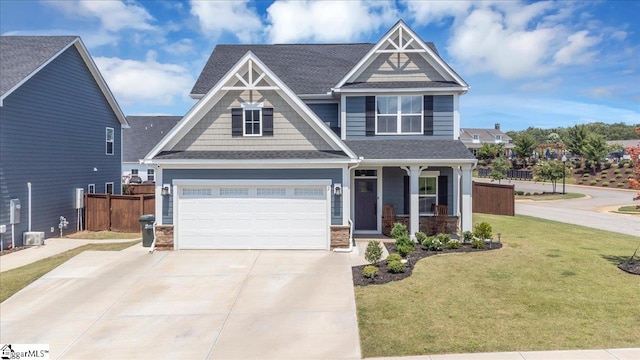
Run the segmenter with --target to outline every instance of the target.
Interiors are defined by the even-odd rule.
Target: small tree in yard
[[[515,147],[514,146],[514,151],[517,157],[524,161],[526,166],[526,160],[531,156],[533,151],[537,145],[535,138],[527,133],[518,135],[514,143]]]
[[[489,175],[492,179],[492,180],[496,180],[500,183],[501,180],[507,178],[507,172],[512,166],[510,162],[506,158],[500,157],[494,160],[493,164],[492,169]]]
[[[370,264],[374,264],[380,261],[380,260],[382,256],[382,250],[381,243],[378,241],[370,241],[367,246],[364,257]]]
[[[640,143],[636,146],[632,147],[628,147],[626,150],[630,156],[633,162],[634,170],[634,178],[630,179],[629,183],[632,188],[638,190],[633,200],[636,201],[640,200]],[[637,127],[635,130],[636,133],[640,135],[640,127]],[[640,204],[635,207],[640,208]]]
[[[556,190],[557,181],[563,178],[565,169],[564,168],[564,164],[560,161],[554,160],[549,161],[544,161],[535,166],[533,173],[535,181],[548,181],[552,183],[553,194]]]
[[[592,133],[586,137],[584,141],[583,152],[583,157],[594,165],[591,170],[592,175],[595,175],[595,172],[599,170],[601,162],[607,155],[608,151],[605,139],[601,135]]]

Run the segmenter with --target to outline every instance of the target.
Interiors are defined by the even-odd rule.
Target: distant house
[[[460,135],[460,139],[473,154],[477,157],[477,150],[482,147],[483,144],[499,144],[501,143],[505,145],[505,155],[509,156],[512,150],[515,146],[512,142],[512,138],[500,130],[500,123],[496,123],[493,129],[471,128],[461,128]]]
[[[77,214],[75,207],[76,188],[91,193],[121,193],[121,129],[128,126],[126,119],[80,38],[75,36],[1,36],[0,44],[0,225],[6,225],[7,231],[3,235],[5,245],[13,238],[16,245],[21,245],[24,231],[45,232],[46,236],[57,235],[60,216],[68,219],[68,231],[76,230]],[[19,223],[14,223],[15,233],[11,233],[10,210],[16,199],[21,204]],[[31,199],[29,200],[28,182],[31,187]]]
[[[141,164],[140,161],[182,118],[181,116],[128,116],[127,120],[131,127],[123,131],[123,151],[122,172],[123,182],[127,182],[131,176],[138,176],[143,181],[155,181],[155,168]]]
[[[634,140],[614,140],[606,142],[608,146],[617,146],[615,147],[621,146],[623,150],[616,150],[612,151],[608,154],[608,158],[617,160],[624,159],[630,159],[630,156],[626,150],[627,148],[631,147],[640,146],[640,142],[639,138]]]

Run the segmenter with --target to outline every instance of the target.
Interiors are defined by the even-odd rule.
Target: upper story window
[[[243,109],[244,136],[262,136],[262,112],[261,108],[257,107],[248,107],[248,106]]]
[[[107,126],[106,131],[106,154],[109,155],[113,155],[114,153],[114,140],[115,136],[114,129]]]
[[[481,137],[477,134],[473,134],[473,140],[479,140],[480,138]]]
[[[131,171],[131,175],[133,175],[137,176],[139,174],[138,169],[132,169]]]
[[[423,134],[423,96],[404,95],[402,96],[380,96],[376,97],[376,134]]]
[[[147,180],[150,181],[155,181],[155,173],[154,169],[147,169]]]
[[[495,135],[495,140],[499,142],[503,141],[502,140],[502,135]]]

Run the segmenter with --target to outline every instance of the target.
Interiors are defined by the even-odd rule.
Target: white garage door
[[[271,183],[264,183],[256,185],[185,185],[177,186],[177,248],[182,249],[329,249],[330,205],[327,185],[312,185],[304,182],[296,185],[279,185]]]

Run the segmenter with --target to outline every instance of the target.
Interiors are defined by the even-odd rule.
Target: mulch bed
[[[640,260],[630,260],[625,262],[618,265],[619,266],[617,267],[626,272],[637,275],[640,275]]]
[[[490,249],[487,245],[484,249],[476,249],[471,247],[471,244],[460,244],[460,248],[456,249],[445,249],[442,251],[429,251],[423,248],[420,244],[416,244],[416,249],[406,257],[405,270],[403,273],[390,273],[387,269],[387,265],[385,260],[380,261],[377,265],[380,271],[378,276],[371,278],[367,278],[363,276],[363,269],[366,265],[352,267],[352,274],[354,286],[364,286],[376,284],[383,284],[404,279],[410,276],[415,265],[419,260],[431,256],[448,253],[473,252],[496,250],[502,247],[502,243],[493,243]],[[383,243],[390,254],[397,253],[394,243]]]
[[[22,247],[18,247],[7,249],[0,251],[0,256],[15,252],[28,248],[25,246]]]

